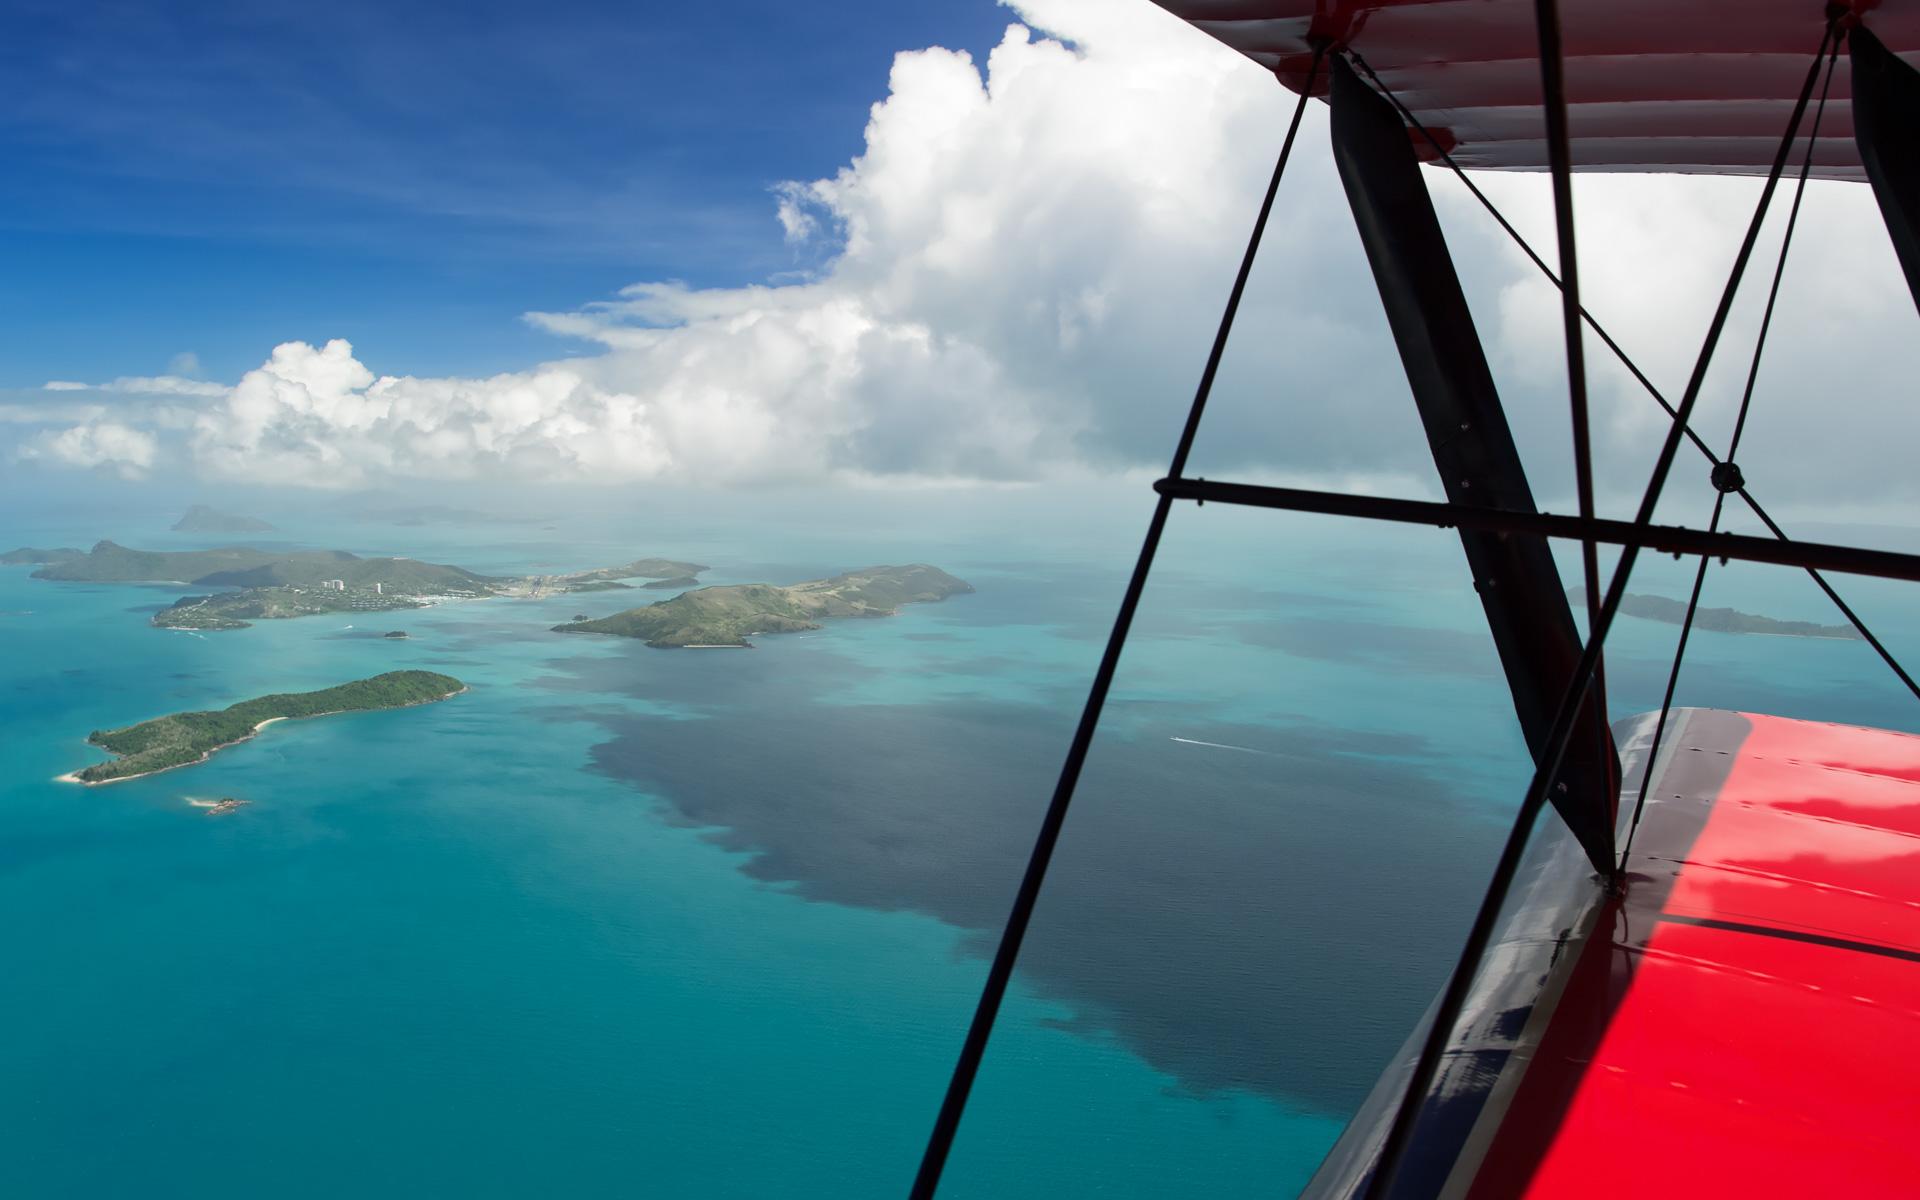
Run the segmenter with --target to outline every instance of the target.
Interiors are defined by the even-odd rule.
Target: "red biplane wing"
[[[1424,1107],[1392,1194],[1473,1198],[1617,1196],[1623,1188],[1654,1195],[1896,1197],[1920,1191],[1920,1096],[1910,1073],[1920,1058],[1920,736],[1715,710],[1675,710],[1663,739],[1622,898],[1579,885],[1586,863],[1559,826],[1535,849]],[[1360,1195],[1425,1030],[1351,1125],[1306,1195],[1322,1199]],[[1628,780],[1640,780],[1654,719],[1650,714],[1620,728]]]
[[[1765,174],[1826,20],[1820,0],[1561,0],[1573,165],[1576,170]],[[1162,7],[1276,73],[1296,91],[1305,83],[1316,37],[1355,50],[1464,168],[1542,170],[1547,166],[1533,0],[1154,0]],[[1816,177],[1864,179],[1852,136],[1848,57],[1841,54],[1814,162]],[[1920,65],[1920,5],[1867,0],[1853,4],[1887,47]]]

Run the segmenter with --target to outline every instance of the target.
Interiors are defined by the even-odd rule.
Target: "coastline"
[[[54,782],[76,783],[84,787],[99,787],[148,777],[170,771],[203,764],[219,751],[253,739],[267,726],[277,722],[296,719],[313,719],[350,712],[389,711],[441,702],[470,691],[470,685],[438,697],[380,709],[345,709],[309,714],[303,717],[272,717],[255,724],[249,732],[241,737],[209,748],[197,759],[147,771],[100,780],[87,780],[79,777],[79,771],[89,769],[85,767],[54,777]]]

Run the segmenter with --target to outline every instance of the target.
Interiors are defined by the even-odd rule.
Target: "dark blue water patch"
[[[1198,723],[1184,733],[1231,748],[1101,734],[1022,962],[1023,977],[1045,994],[1072,1003],[1084,1028],[1107,1032],[1197,1093],[1241,1087],[1323,1111],[1351,1111],[1418,1016],[1454,955],[1503,829],[1476,813],[1417,739],[1352,738],[1331,750],[1325,729]],[[669,819],[708,830],[716,844],[751,855],[741,869],[816,901],[929,914],[970,933],[969,950],[985,955],[1004,917],[1067,741],[1071,710],[973,703],[842,707],[759,703],[722,721],[627,716],[606,722],[614,737],[591,752],[595,768],[660,798]]]
[[[1322,618],[1292,618],[1222,623],[1216,629],[1251,645],[1280,650],[1296,657],[1343,664],[1356,664],[1430,674],[1495,678],[1502,670],[1490,636],[1482,632],[1369,621],[1364,622]]]

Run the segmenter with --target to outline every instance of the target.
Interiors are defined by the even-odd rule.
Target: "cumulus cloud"
[[[775,188],[772,217],[815,270],[788,282],[728,289],[648,281],[571,311],[528,314],[534,325],[591,350],[519,372],[474,379],[378,375],[345,341],[286,343],[232,388],[172,376],[115,380],[98,390],[191,402],[190,418],[160,406],[147,418],[182,429],[169,443],[204,474],[233,479],[343,487],[403,478],[660,479],[729,484],[808,479],[1023,480],[1082,470],[1136,470],[1165,461],[1291,105],[1271,76],[1153,7],[1091,0],[1017,0],[1021,18],[984,62],[940,48],[898,54],[885,98],[872,108],[862,155],[830,177]],[[1195,462],[1207,471],[1425,486],[1432,469],[1325,143],[1325,109],[1315,105],[1248,295]],[[1916,431],[1897,355],[1915,317],[1865,188],[1823,184],[1810,194],[1751,443],[1770,491],[1911,497],[1915,482],[1892,461]],[[1587,177],[1578,184],[1588,301],[1668,391],[1678,394],[1756,186],[1750,181]],[[1428,172],[1521,439],[1553,498],[1566,471],[1564,382],[1555,296],[1450,179]],[[1633,495],[1660,427],[1656,409],[1594,349],[1603,493]],[[1506,176],[1485,184],[1550,258],[1552,221],[1543,179]],[[1743,304],[1702,411],[1710,423],[1730,414],[1758,311]],[[1804,401],[1830,391],[1831,347],[1849,343],[1847,399],[1874,438],[1841,439],[1832,414]],[[1859,469],[1858,457],[1885,456],[1884,469]]]
[[[17,450],[18,457],[29,460],[41,460],[68,467],[108,470],[123,477],[134,479],[144,477],[154,464],[158,453],[158,443],[154,435],[111,420],[100,419],[64,429],[42,431],[24,442]]]
[[[338,338],[317,349],[300,341],[285,344],[194,421],[189,445],[201,468],[217,477],[316,486],[352,486],[387,478],[463,478],[499,472],[526,478],[614,479],[656,476],[668,465],[646,403],[632,395],[598,388],[571,369],[551,367],[479,380],[375,377]]]

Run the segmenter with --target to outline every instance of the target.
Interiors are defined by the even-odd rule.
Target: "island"
[[[178,630],[213,631],[246,629],[253,621],[345,612],[376,612],[418,608],[444,600],[504,597],[535,598],[575,591],[594,591],[627,587],[622,578],[687,579],[709,569],[703,564],[650,557],[614,566],[551,575],[491,576],[457,567],[401,557],[364,558],[345,551],[286,551],[234,546],[188,551],[142,551],[103,540],[87,552],[22,548],[3,556],[6,561],[42,563],[32,577],[56,581],[170,583],[221,590],[182,597],[150,619],[154,626]]]
[[[1859,631],[1850,625],[1824,625],[1807,621],[1783,620],[1742,612],[1730,607],[1703,608],[1696,610],[1693,627],[1703,631],[1846,640],[1860,640]],[[1685,602],[1659,595],[1626,593],[1619,611],[1625,615],[1678,626],[1684,623],[1687,606]],[[1573,588],[1568,590],[1569,601],[1578,609],[1585,605],[1585,590]]]
[[[254,737],[262,728],[278,720],[317,717],[340,713],[410,707],[439,701],[464,692],[467,685],[449,675],[406,669],[311,692],[269,695],[237,703],[223,710],[176,713],[126,727],[90,733],[86,741],[117,756],[112,760],[86,767],[59,778],[65,781],[94,785],[117,782],[206,761],[214,752]]]
[[[38,565],[54,563],[85,556],[85,552],[72,548],[47,549],[32,547],[23,547],[0,554],[0,564],[9,565]]]
[[[216,800],[188,799],[189,805],[201,809],[208,816],[219,816],[231,814],[240,808],[252,804],[252,801],[234,797],[223,797]]]
[[[553,627],[555,632],[607,634],[641,639],[654,648],[750,647],[750,636],[818,629],[823,618],[891,616],[904,604],[935,602],[974,590],[970,585],[926,563],[901,566],[875,566],[823,579],[788,585],[754,584],[715,586],[693,590],[653,605],[631,609],[596,620],[579,620]]]
[[[170,529],[176,532],[203,533],[254,533],[275,532],[275,526],[258,519],[226,513],[205,505],[195,504]]]
[[[408,639],[410,635],[404,630],[391,630],[382,635],[384,639],[395,640],[404,640]]]

